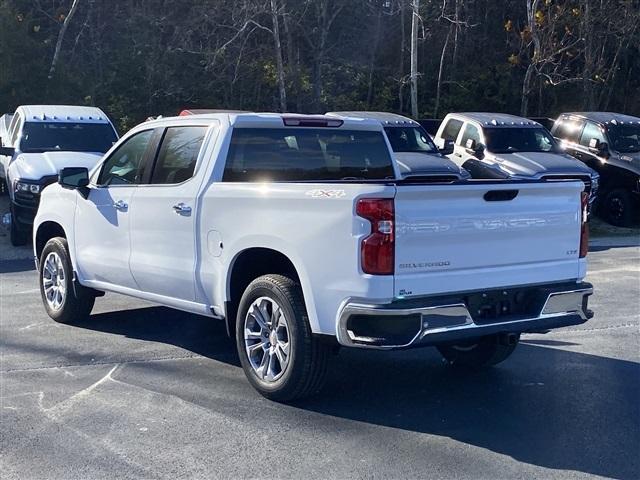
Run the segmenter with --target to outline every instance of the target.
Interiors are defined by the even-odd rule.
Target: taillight
[[[392,275],[394,271],[394,236],[395,224],[394,203],[393,199],[382,199],[364,198],[357,201],[356,211],[357,215],[370,221],[371,225],[371,233],[361,241],[361,265],[364,273],[378,275]]]
[[[582,258],[586,257],[588,252],[589,235],[589,231],[587,219],[589,202],[589,194],[585,192],[582,192],[581,199],[581,227],[580,244],[579,257]]]

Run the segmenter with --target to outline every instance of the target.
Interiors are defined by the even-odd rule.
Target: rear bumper
[[[443,297],[428,297],[384,305],[369,305],[361,303],[348,303],[340,313],[337,341],[343,346],[384,349],[396,349],[456,342],[492,334],[507,333],[543,332],[551,329],[584,323],[594,315],[587,307],[588,298],[593,292],[592,285],[587,283],[563,283],[557,284],[480,292]],[[486,318],[481,315],[486,307],[497,310],[515,309],[510,302],[517,301],[518,295],[526,305],[515,314],[498,314],[492,318]],[[488,299],[486,305],[478,304],[484,299]],[[500,301],[500,294],[507,300]]]

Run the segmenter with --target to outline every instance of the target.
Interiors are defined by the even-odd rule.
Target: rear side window
[[[578,143],[584,124],[584,122],[579,120],[563,119],[558,125],[554,132],[554,136],[561,139],[574,143]]]
[[[450,119],[447,123],[444,129],[442,134],[442,138],[446,140],[451,140],[455,141],[457,138],[463,124],[463,122],[459,120],[454,119]]]
[[[283,181],[318,181],[388,179],[395,176],[389,151],[382,132],[365,131],[331,130],[315,128],[280,128],[266,129],[241,128],[233,131],[231,143],[222,181],[235,182]]]
[[[200,149],[207,131],[207,127],[201,126],[185,126],[183,127],[171,127],[167,128],[164,134],[151,179],[151,184],[174,184],[181,183],[192,177],[195,170],[196,163]]]

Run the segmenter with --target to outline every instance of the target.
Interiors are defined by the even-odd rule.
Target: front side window
[[[153,130],[147,130],[136,134],[129,138],[116,149],[103,164],[97,183],[102,186],[117,185],[124,185],[140,183],[144,172],[144,158],[153,134]]]
[[[319,128],[238,128],[233,131],[231,143],[222,181],[238,182],[364,180],[393,179],[395,175],[389,151],[382,132],[366,131],[330,130]]]
[[[65,151],[95,152],[104,153],[109,150],[117,138],[113,128],[108,124],[76,123],[48,122],[25,122],[20,143],[20,151],[26,152]]]
[[[463,122],[459,120],[454,119],[450,119],[447,123],[443,131],[442,136],[443,140],[451,140],[455,141],[456,140],[461,129],[463,124]]]
[[[471,124],[467,124],[465,128],[464,133],[461,140],[461,145],[466,147],[469,140],[473,140],[476,146],[480,143],[480,134],[478,128]]]
[[[610,125],[607,127],[607,131],[611,144],[611,148],[615,151],[622,153],[631,153],[640,152],[640,124],[619,124],[617,125]]]
[[[589,147],[592,139],[596,139],[600,142],[605,142],[605,138],[603,130],[595,124],[591,122],[587,122],[582,132],[579,143],[583,146]]]
[[[174,184],[181,183],[192,177],[195,170],[196,163],[200,149],[207,131],[207,127],[201,126],[185,126],[183,127],[170,127],[166,129],[160,148],[151,179],[151,184]]]
[[[484,134],[488,151],[495,153],[539,152],[559,152],[557,145],[553,138],[545,128],[484,128]]]
[[[427,133],[420,127],[385,127],[385,132],[388,138],[394,152],[406,152],[429,153],[435,153],[437,150],[433,142]]]

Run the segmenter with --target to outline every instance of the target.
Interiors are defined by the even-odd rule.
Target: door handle
[[[174,211],[178,214],[183,215],[187,215],[191,213],[191,207],[181,202],[172,207]]]
[[[122,200],[119,200],[115,202],[114,201],[113,206],[114,208],[120,211],[126,211],[128,207],[128,204]]]

